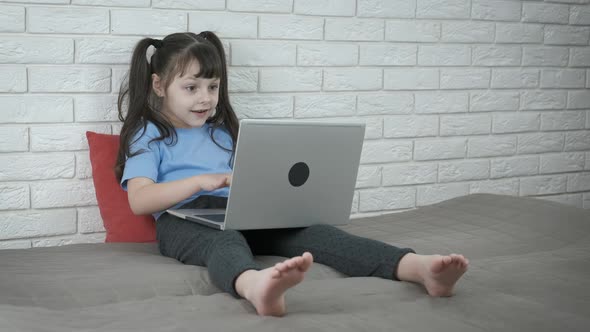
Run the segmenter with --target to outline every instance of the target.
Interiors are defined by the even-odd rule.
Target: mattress
[[[185,265],[159,254],[156,243],[123,243],[79,244],[59,247],[0,250],[0,331],[315,331],[557,331],[587,331],[590,324],[590,211],[537,199],[485,194],[475,194],[404,212],[351,220],[343,229],[355,234],[414,249],[419,253],[461,253],[470,259],[470,268],[458,284],[454,296],[449,298],[432,298],[419,285],[370,277],[348,277],[324,265],[315,263],[303,282],[286,292],[287,314],[282,318],[258,316],[247,301],[234,298],[213,286],[204,267]],[[269,266],[284,258],[274,256],[256,256],[257,261]]]

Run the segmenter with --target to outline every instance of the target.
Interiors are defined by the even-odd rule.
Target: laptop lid
[[[224,229],[234,229],[238,230],[274,228],[303,227],[315,224],[346,224],[349,220],[364,137],[365,123],[321,121],[283,120],[263,120],[245,119],[241,120],[232,181],[226,214]]]

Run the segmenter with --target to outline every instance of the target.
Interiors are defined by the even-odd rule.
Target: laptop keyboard
[[[224,222],[225,218],[225,214],[200,214],[196,216],[203,218],[208,219],[215,222],[222,223]]]

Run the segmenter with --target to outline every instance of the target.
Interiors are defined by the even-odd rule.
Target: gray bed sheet
[[[0,331],[324,331],[588,331],[590,326],[590,211],[541,200],[484,194],[476,194],[401,213],[354,220],[344,228],[352,233],[415,249],[419,253],[463,253],[470,259],[470,268],[457,287],[455,296],[450,298],[432,298],[418,285],[375,278],[349,278],[326,266],[315,263],[304,281],[286,293],[288,315],[281,318],[257,316],[253,307],[244,300],[237,300],[215,288],[211,283],[205,268],[180,264],[176,260],[160,256],[155,244],[83,244],[58,247],[0,251]],[[269,266],[282,258],[270,256],[257,256],[258,260]]]

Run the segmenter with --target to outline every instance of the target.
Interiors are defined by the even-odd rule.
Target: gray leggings
[[[347,275],[354,277],[372,276],[397,280],[396,274],[399,261],[406,254],[414,251],[408,248],[398,248],[385,243],[349,234],[335,227],[327,225],[315,225],[303,228],[273,229],[241,231],[230,230],[220,231],[164,213],[157,221],[157,238],[161,254],[176,259],[185,264],[206,266],[212,281],[217,287],[239,299],[240,297],[234,287],[235,280],[243,272],[250,269],[261,270],[261,266],[253,260],[253,255],[273,255],[287,257],[294,257],[309,251],[314,256],[314,261],[331,267]],[[181,208],[221,208],[226,206],[228,200],[222,197],[208,196],[202,196],[184,206]]]

